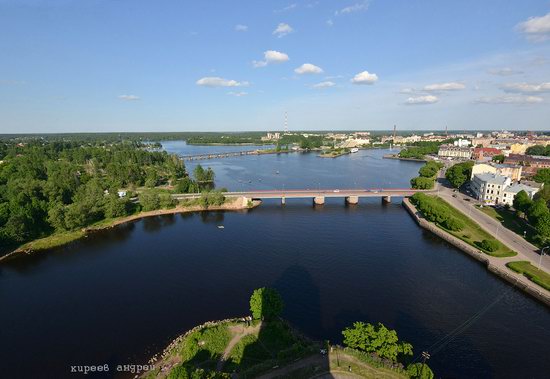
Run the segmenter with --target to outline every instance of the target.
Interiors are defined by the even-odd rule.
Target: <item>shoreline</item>
[[[232,199],[228,199],[224,205],[207,207],[207,209],[203,208],[199,205],[185,206],[177,206],[173,208],[153,210],[153,211],[142,212],[120,218],[114,219],[104,224],[92,225],[85,228],[69,232],[49,235],[50,236],[28,242],[8,253],[0,257],[0,263],[16,258],[24,254],[29,255],[39,253],[43,251],[63,246],[86,237],[92,233],[114,228],[120,225],[151,217],[173,214],[196,212],[225,211],[236,211],[252,209],[260,205],[261,201],[255,199],[250,207],[244,204],[242,197],[237,197]],[[49,244],[45,249],[40,247],[40,242],[45,241],[49,239],[54,240],[61,237],[61,242]],[[39,247],[34,247],[37,243]]]
[[[424,218],[408,198],[403,198],[402,204],[411,216],[420,227],[431,232],[470,256],[481,263],[491,272],[515,287],[522,290],[550,308],[550,291],[546,291],[542,288],[521,274],[517,274],[512,270],[507,271],[502,269],[491,261],[506,259],[502,258],[491,257],[456,237],[446,232]],[[515,257],[508,257],[513,259]]]
[[[391,159],[407,161],[420,162],[427,162],[428,160],[429,159],[410,158],[404,158],[400,157],[396,154],[385,154],[383,157],[383,159]]]

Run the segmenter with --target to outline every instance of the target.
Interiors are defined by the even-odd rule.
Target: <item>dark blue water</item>
[[[96,234],[64,248],[0,266],[0,378],[54,378],[77,377],[69,373],[69,365],[141,363],[187,329],[207,320],[243,315],[248,312],[248,297],[254,288],[267,285],[278,288],[286,302],[285,317],[313,338],[341,341],[341,329],[355,321],[381,322],[397,330],[401,338],[412,343],[419,354],[500,296],[505,296],[469,327],[433,356],[430,363],[439,377],[474,378],[549,378],[550,369],[550,312],[545,307],[488,273],[485,268],[459,251],[418,227],[398,202],[384,206],[376,199],[362,201],[358,206],[345,207],[342,200],[328,199],[326,206],[313,208],[308,200],[287,201],[285,208],[273,200],[249,212],[201,213],[149,218]],[[361,186],[405,186],[420,164],[381,159],[383,151],[366,151],[336,159],[321,159],[312,154],[249,157],[201,162],[214,168],[221,185],[237,190],[241,186],[272,188],[284,184],[289,188],[314,186],[316,178],[325,188]]]

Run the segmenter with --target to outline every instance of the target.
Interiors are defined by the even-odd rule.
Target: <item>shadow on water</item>
[[[307,326],[300,328],[304,332],[310,335],[321,328],[321,317],[320,292],[311,275],[302,265],[292,265],[286,269],[278,279],[274,282],[273,287],[280,293],[285,305],[282,317],[290,322],[275,320],[267,320],[262,322],[256,340],[244,347],[239,367],[242,371],[240,377],[245,378],[259,377],[251,370],[246,370],[247,367],[252,367],[259,364],[263,371],[267,368],[274,369],[258,378],[270,378],[277,377],[281,378],[306,377],[325,373],[324,378],[332,378],[328,355],[320,354],[321,343],[309,341],[294,328],[290,325],[296,323]],[[296,362],[297,356],[303,359]]]

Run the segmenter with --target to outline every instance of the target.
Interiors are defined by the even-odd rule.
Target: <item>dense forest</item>
[[[214,171],[197,166],[194,180],[189,176],[181,159],[162,151],[157,151],[142,142],[132,141],[107,143],[101,140],[66,141],[62,140],[30,139],[19,143],[17,139],[0,141],[0,246],[9,246],[45,236],[57,231],[65,231],[81,228],[106,218],[120,217],[139,211],[143,205],[147,209],[172,205],[169,190],[180,192],[197,192],[213,185]],[[139,195],[140,202],[133,201]]]

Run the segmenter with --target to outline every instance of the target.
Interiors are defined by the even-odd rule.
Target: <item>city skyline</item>
[[[272,2],[268,5],[253,2],[189,4],[167,1],[154,4],[142,1],[92,1],[85,3],[74,1],[0,0],[0,22],[7,37],[0,42],[5,57],[0,63],[0,133],[178,131],[241,131],[282,130],[286,111],[290,130],[389,130],[397,123],[399,130],[480,130],[497,129],[545,131],[550,116],[550,3],[546,1],[519,1],[503,5],[496,1],[477,3],[467,1],[454,4],[368,1],[338,1]]]

